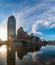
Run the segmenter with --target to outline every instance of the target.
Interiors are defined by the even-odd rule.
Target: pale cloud
[[[34,23],[32,26],[32,28],[31,32],[35,34],[43,34],[43,32],[39,31],[38,30],[39,26],[40,28],[40,24],[48,29],[50,28],[54,28],[55,26],[55,24],[51,24],[54,23],[55,23],[55,15],[54,17],[53,12],[55,11],[54,7],[55,9],[55,6],[52,6],[41,3],[40,5],[36,5],[33,7],[26,10],[24,11],[26,12],[22,12],[22,14],[23,16],[33,13],[34,11],[45,7],[48,6],[47,11],[42,14],[41,15],[39,19],[40,20],[38,20],[35,22]],[[39,14],[37,17],[36,15],[36,18],[38,18]],[[34,18],[34,17],[32,18],[33,20]],[[28,22],[27,23],[28,25]],[[31,22],[30,21],[30,23],[31,23]]]
[[[43,22],[40,20],[38,22],[36,21],[32,26],[32,31],[31,32],[35,34],[42,34],[42,33],[37,31],[39,24]]]
[[[22,19],[23,13],[21,12],[18,13],[17,11],[16,13],[12,13],[11,15],[15,15],[14,16],[16,20],[16,32],[17,30],[22,24]]]
[[[25,14],[24,12],[25,15],[28,14],[26,15],[30,14],[36,10],[43,7],[44,6],[46,5],[43,3],[42,2],[39,6],[39,4],[34,6],[30,8],[26,7],[25,10]]]
[[[50,25],[50,22],[46,21],[45,22],[44,20],[43,25],[47,27]]]
[[[40,19],[40,21],[37,20],[32,26],[32,32],[35,33],[40,32],[38,31],[37,31],[40,23],[42,25],[45,27],[47,27],[47,29],[52,28],[54,28],[55,26],[55,15],[54,17],[55,8],[54,10],[55,6],[49,6],[49,10],[48,8],[47,11],[42,14],[37,16],[36,18]],[[45,3],[45,5],[46,5],[46,4]],[[54,23],[54,24],[53,25],[53,23]]]
[[[36,52],[35,52],[33,53],[32,54],[32,58],[35,63],[36,59],[37,58],[39,57],[36,56]]]
[[[7,40],[7,19],[5,19],[5,21],[4,19],[0,25],[0,38],[3,40]]]
[[[50,22],[43,20],[37,20],[32,26],[32,33],[37,34],[43,34],[43,33],[38,31],[38,29],[41,23],[42,26],[48,27],[50,24]]]
[[[38,52],[33,52],[32,54],[32,58],[34,62],[39,60],[38,56],[36,56],[43,53],[43,51],[36,51]]]
[[[54,23],[52,24],[51,24],[50,28],[55,28],[55,23]]]

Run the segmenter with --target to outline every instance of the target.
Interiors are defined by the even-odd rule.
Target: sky
[[[55,40],[55,0],[0,0],[0,38],[4,40],[8,39],[7,38],[7,25],[8,17],[12,15],[14,15],[14,16],[16,19],[16,31],[21,25],[23,27],[25,31],[29,34],[33,33],[34,36],[37,36],[41,38],[42,39],[51,40]]]

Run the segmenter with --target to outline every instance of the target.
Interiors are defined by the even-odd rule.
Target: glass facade
[[[14,16],[10,16],[8,19],[8,23],[7,28],[8,26],[7,30],[8,28],[8,40],[12,39],[10,38],[14,39],[16,35],[16,21]]]

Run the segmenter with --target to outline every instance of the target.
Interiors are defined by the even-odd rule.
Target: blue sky
[[[0,0],[0,38],[5,37],[3,38],[7,37],[7,22],[8,18],[10,15],[14,15],[16,19],[16,23],[17,27],[16,25],[17,30],[21,25],[24,29],[24,30],[28,32],[28,34],[32,33],[36,36],[40,36],[38,37],[43,38],[49,40],[55,40],[55,0]]]

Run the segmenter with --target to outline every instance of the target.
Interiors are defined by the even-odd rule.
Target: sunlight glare
[[[6,52],[7,48],[6,49],[6,45],[4,45],[0,47],[0,52],[3,52],[1,53]]]
[[[0,39],[4,41],[5,40],[7,40],[7,34],[6,30],[2,29],[0,33]]]

